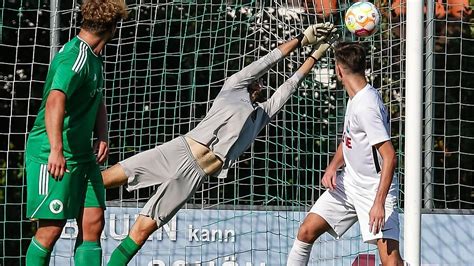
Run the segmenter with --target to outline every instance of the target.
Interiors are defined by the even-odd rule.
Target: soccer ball
[[[368,37],[374,34],[378,30],[378,26],[380,21],[380,15],[378,10],[372,3],[368,2],[357,2],[350,7],[346,12],[345,17],[345,24],[348,30],[358,37]]]

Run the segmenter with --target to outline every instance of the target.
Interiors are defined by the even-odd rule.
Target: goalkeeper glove
[[[309,45],[315,45],[325,40],[328,36],[329,35],[333,33],[337,30],[332,23],[327,22],[325,23],[321,23],[312,25],[307,28],[303,33],[296,37],[299,41],[299,46],[301,47]]]
[[[313,46],[313,49],[310,55],[310,57],[314,58],[316,61],[320,59],[334,42],[336,42],[339,38],[339,34],[335,33],[335,31],[332,31],[328,36],[326,40],[325,38],[326,41],[319,44]]]

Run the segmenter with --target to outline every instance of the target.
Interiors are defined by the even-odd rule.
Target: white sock
[[[288,266],[306,266],[308,263],[310,256],[311,251],[313,244],[303,242],[297,239],[295,239],[293,246],[288,256],[287,265]]]

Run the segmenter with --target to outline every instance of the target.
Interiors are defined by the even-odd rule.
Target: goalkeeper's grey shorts
[[[181,136],[147,151],[135,155],[119,163],[123,168],[128,178],[128,183],[127,190],[130,191],[150,186],[159,185],[154,193],[145,205],[140,213],[142,215],[149,216],[157,222],[158,228],[167,223],[196,191],[202,184],[206,176],[205,172],[200,168],[196,160],[193,156],[185,138]]]

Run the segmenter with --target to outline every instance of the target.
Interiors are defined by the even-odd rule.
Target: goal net
[[[336,24],[344,39],[361,41],[369,51],[367,78],[381,93],[389,111],[392,139],[398,158],[397,174],[400,185],[399,211],[403,213],[404,169],[404,132],[411,126],[404,124],[405,15],[404,0],[375,0],[383,17],[379,31],[370,39],[355,39],[343,26],[344,12],[353,1],[339,0],[126,0],[130,10],[129,19],[120,24],[115,38],[106,48],[104,54],[104,89],[110,129],[110,155],[106,167],[186,133],[201,121],[227,78],[285,41],[295,37],[311,23],[330,21]],[[333,55],[329,53],[315,67],[273,122],[264,128],[254,143],[240,158],[226,179],[209,178],[172,221],[149,239],[130,265],[247,265],[284,265],[299,226],[306,212],[324,191],[320,181],[341,137],[347,95],[335,78]],[[30,0],[14,1],[0,1],[0,147],[0,265],[16,265],[22,263],[35,226],[25,219],[26,188],[23,156],[27,137],[39,108],[51,52],[77,34],[80,24],[79,2],[71,0],[60,1],[57,11],[51,11],[49,1]],[[425,82],[424,148],[424,207],[428,210],[453,209],[471,210],[474,205],[473,178],[474,168],[474,78],[469,66],[474,63],[473,24],[469,21],[470,9],[447,1],[436,5],[436,11],[425,19],[434,31],[427,31]],[[155,188],[143,189],[129,193],[123,188],[107,190],[106,224],[102,238],[105,262],[133,223],[136,216]],[[375,246],[363,243],[357,224],[339,241],[325,234],[313,246],[311,265],[374,265],[379,262]],[[264,76],[269,96],[295,71],[308,55],[310,48],[296,50]],[[69,221],[51,258],[53,265],[71,264],[77,228],[74,221]],[[58,46],[51,45],[51,34],[57,37]]]

